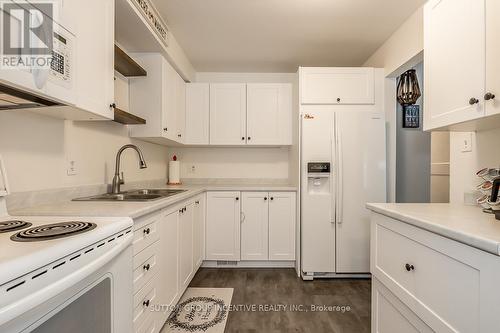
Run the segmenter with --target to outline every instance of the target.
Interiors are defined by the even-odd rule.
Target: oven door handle
[[[12,320],[47,301],[53,297],[70,288],[87,277],[98,270],[118,255],[132,243],[132,233],[130,235],[123,237],[122,241],[118,243],[110,250],[90,263],[69,275],[46,287],[19,300],[9,304],[0,309],[0,327],[4,324]]]

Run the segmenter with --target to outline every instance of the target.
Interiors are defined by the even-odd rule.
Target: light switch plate
[[[472,133],[468,133],[464,135],[462,139],[462,144],[461,151],[464,152],[472,152]]]
[[[67,163],[67,176],[73,176],[77,175],[77,171],[76,162],[75,160],[69,160]]]

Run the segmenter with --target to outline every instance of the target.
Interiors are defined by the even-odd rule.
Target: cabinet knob
[[[341,99],[339,98],[337,98],[337,102],[340,103],[341,101]]]
[[[116,103],[112,103],[111,105],[110,103],[110,108],[115,109],[116,107]]]
[[[270,200],[273,201],[274,199],[274,197],[270,197]]]
[[[266,202],[268,198],[266,197],[264,197],[264,199]]]
[[[150,269],[150,264],[147,264],[143,266],[143,268],[145,271],[149,271]]]
[[[495,99],[496,96],[493,93],[489,92],[485,94],[484,99],[487,101]]]
[[[242,137],[241,140],[244,141],[245,139],[245,137]]]
[[[151,300],[146,300],[143,302],[143,306],[148,307],[149,307],[150,301]]]
[[[143,233],[147,235],[151,234],[150,233],[150,228],[147,228],[143,230]]]
[[[239,197],[234,198],[238,201],[239,199]]]
[[[251,137],[246,138],[249,140],[251,140]]]
[[[178,134],[179,139],[181,136],[182,138],[182,134]]]
[[[168,129],[166,126],[164,129],[163,127],[163,131],[166,131],[164,132],[168,131]]]
[[[473,97],[473,98],[470,99],[469,102],[470,105],[478,104],[479,102],[479,100],[478,99]]]
[[[195,201],[195,204],[200,204],[200,201]]]
[[[405,269],[409,272],[414,270],[415,269],[414,265],[408,264],[408,262],[405,266]]]

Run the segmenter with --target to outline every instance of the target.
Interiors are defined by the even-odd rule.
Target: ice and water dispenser
[[[308,174],[308,194],[330,194],[330,181],[331,168],[329,162],[309,162],[307,166]]]

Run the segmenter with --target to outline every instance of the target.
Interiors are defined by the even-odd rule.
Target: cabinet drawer
[[[133,316],[134,330],[138,331],[142,324],[148,321],[154,320],[155,316],[151,309],[155,305],[157,304],[158,292],[158,277],[156,276],[137,293],[134,296],[134,311]]]
[[[159,234],[158,230],[159,224],[159,215],[156,219],[152,219],[152,221],[147,221],[151,223],[149,223],[144,225],[140,228],[139,228],[134,231],[133,248],[133,252],[135,256],[137,254],[155,242],[159,239]]]
[[[428,332],[434,332],[394,295],[375,278],[372,281],[372,332],[385,333],[396,333],[405,332],[409,333]]]
[[[479,332],[480,270],[452,255],[455,251],[445,252],[439,246],[433,247],[432,243],[426,242],[427,238],[438,237],[443,242],[456,243],[425,231],[422,241],[412,233],[423,233],[419,229],[391,219],[376,215],[374,217],[377,222],[372,230],[372,273],[407,305],[411,308],[434,329],[441,332]]]
[[[153,317],[153,314],[151,313],[150,315],[144,322],[137,330],[134,331],[137,333],[155,333],[159,331],[158,327],[157,329],[158,323]]]
[[[133,279],[134,293],[140,290],[151,278],[155,276],[158,270],[158,254],[159,242],[156,242],[133,257],[133,265],[134,269],[133,274]]]

